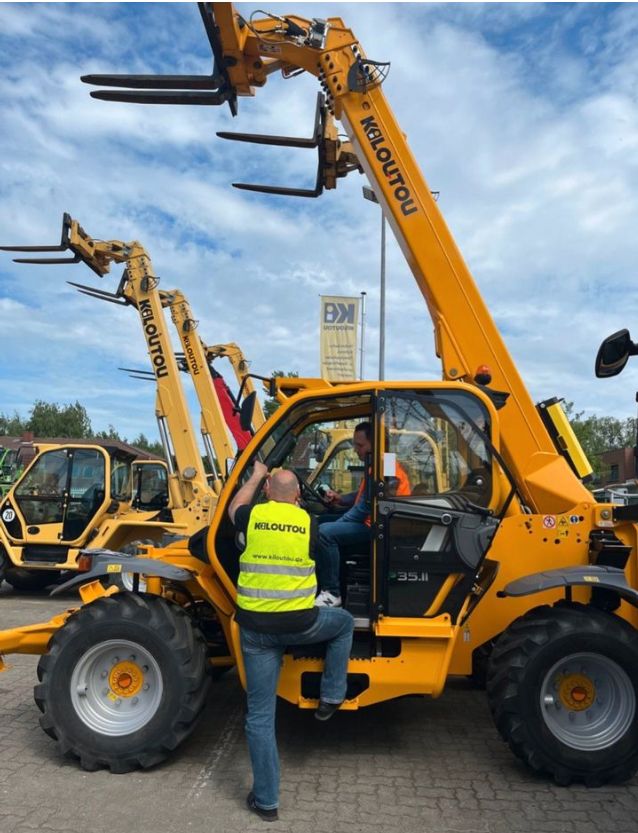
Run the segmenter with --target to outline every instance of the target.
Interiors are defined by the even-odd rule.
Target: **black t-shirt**
[[[238,606],[235,618],[240,627],[259,632],[276,634],[301,632],[312,626],[316,620],[319,611],[317,607],[300,610],[268,613],[249,611]],[[242,533],[246,536],[251,510],[249,504],[238,508],[235,513],[234,526],[238,533]],[[315,560],[317,536],[317,525],[316,518],[312,517],[310,533],[310,558]]]

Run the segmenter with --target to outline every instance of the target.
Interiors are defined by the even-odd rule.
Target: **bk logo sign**
[[[324,324],[354,324],[355,316],[355,303],[331,302],[326,302],[324,306]]]

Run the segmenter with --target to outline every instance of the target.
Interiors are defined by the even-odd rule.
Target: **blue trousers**
[[[316,555],[316,570],[320,590],[326,590],[340,597],[340,546],[361,545],[367,551],[369,547],[371,528],[361,522],[354,522],[342,519],[331,522],[321,523],[319,527],[318,543]]]
[[[268,634],[240,628],[242,654],[245,667],[248,711],[245,726],[253,774],[253,791],[257,806],[263,809],[278,808],[280,771],[275,729],[276,694],[283,655],[286,646],[327,642],[325,662],[321,680],[320,699],[330,703],[340,703],[345,699],[347,667],[351,649],[354,621],[350,613],[342,609],[319,608],[318,618],[311,627],[302,632],[283,634]]]

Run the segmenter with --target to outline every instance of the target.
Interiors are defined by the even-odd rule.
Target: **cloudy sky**
[[[317,87],[312,77],[272,78],[254,99],[240,99],[239,117],[233,120],[227,108],[146,107],[94,101],[78,76],[89,72],[209,73],[210,51],[195,4],[0,4],[0,243],[58,243],[63,211],[71,212],[94,237],[140,241],[147,247],[164,288],[179,287],[190,297],[204,342],[239,341],[257,374],[279,369],[318,374],[318,295],[368,293],[365,377],[376,377],[378,340],[379,208],[361,198],[362,176],[355,174],[318,200],[294,200],[237,192],[229,184],[237,180],[308,186],[314,183],[315,159],[311,152],[245,146],[216,139],[217,129],[310,135]],[[563,396],[588,414],[633,416],[638,364],[613,380],[595,380],[592,365],[601,337],[625,326],[638,332],[638,6],[631,4],[311,4],[268,5],[268,10],[322,17],[339,15],[356,32],[370,58],[392,63],[385,91],[444,214],[535,399]],[[141,431],[155,438],[153,385],[128,379],[117,366],[149,366],[136,312],[83,297],[66,284],[67,279],[114,291],[121,269],[101,280],[85,267],[18,266],[0,252],[0,412],[27,414],[34,400],[84,403],[97,431],[111,424],[129,439]],[[386,379],[440,378],[428,312],[394,240],[388,240]],[[255,7],[239,4],[246,16]]]

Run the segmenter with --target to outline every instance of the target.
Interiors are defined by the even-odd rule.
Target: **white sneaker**
[[[333,594],[326,590],[322,590],[315,599],[315,607],[341,607],[342,601],[340,596],[333,595]]]

